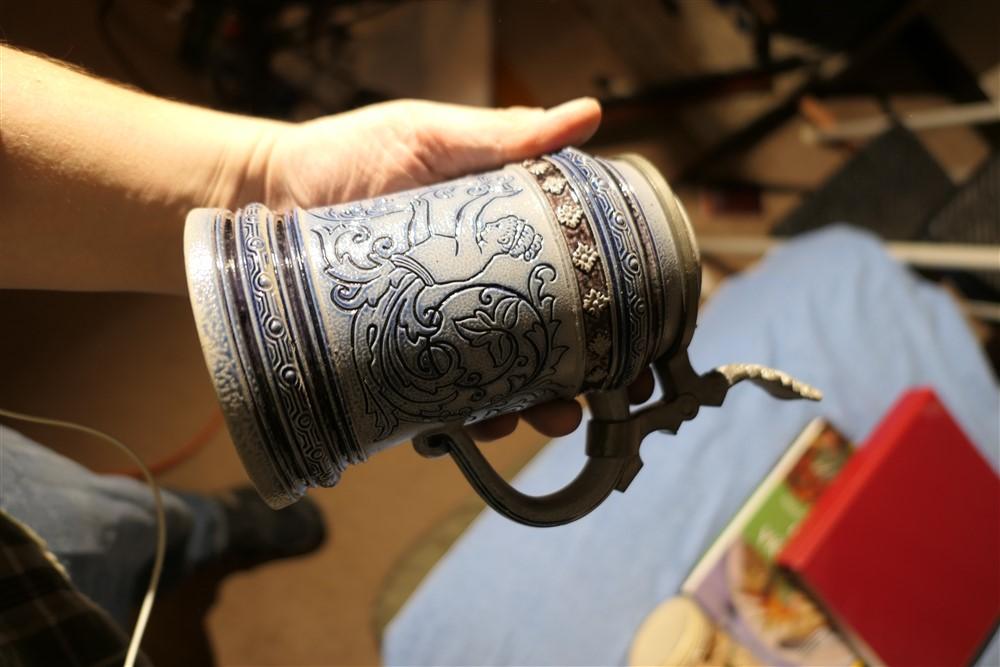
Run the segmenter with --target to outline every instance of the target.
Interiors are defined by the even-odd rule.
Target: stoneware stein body
[[[256,203],[236,212],[200,208],[189,215],[185,235],[186,264],[193,308],[207,363],[235,444],[254,483],[272,507],[290,504],[312,486],[332,486],[348,465],[358,463],[382,449],[426,433],[441,432],[558,397],[609,391],[628,385],[649,363],[687,344],[698,299],[700,269],[695,243],[683,210],[660,175],[641,158],[598,159],[572,148],[494,171],[373,199],[312,209],[274,212]]]

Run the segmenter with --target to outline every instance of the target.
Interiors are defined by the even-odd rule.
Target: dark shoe
[[[239,487],[214,496],[224,508],[228,535],[226,551],[222,558],[240,569],[257,565],[273,560],[305,555],[318,549],[325,542],[326,530],[324,518],[317,504],[307,496],[296,503],[280,510],[272,510],[252,487]]]
[[[179,580],[175,587],[161,586],[161,594],[156,603],[143,649],[156,665],[216,665],[204,619],[216,600],[220,584],[228,575],[275,560],[308,554],[322,546],[326,536],[325,521],[316,503],[307,497],[288,507],[277,511],[267,506],[252,487],[247,486],[212,495],[223,508],[227,524],[227,548],[218,558],[202,564],[193,572]],[[185,637],[185,641],[178,643],[177,636]]]

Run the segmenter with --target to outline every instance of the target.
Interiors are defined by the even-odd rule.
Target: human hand
[[[260,135],[249,160],[245,187],[240,196],[243,201],[262,201],[276,210],[297,206],[305,208],[369,198],[493,168],[586,141],[599,126],[601,111],[597,101],[584,97],[548,110],[519,107],[495,110],[411,100],[394,101],[294,125],[274,124]],[[519,413],[539,432],[554,437],[570,433],[581,423],[581,406],[574,400],[554,400]],[[515,430],[519,415],[502,415],[471,427],[472,436],[482,441],[500,438]],[[652,375],[647,371],[630,389],[630,396],[638,402],[647,399],[652,390]]]
[[[521,107],[488,109],[414,100],[392,101],[299,124],[273,124],[260,136],[248,170],[248,195],[255,196],[272,208],[313,207],[374,197],[490,169],[588,140],[600,123],[601,110],[596,100],[583,98],[547,110]]]

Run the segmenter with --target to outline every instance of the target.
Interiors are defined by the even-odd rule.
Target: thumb
[[[581,144],[592,136],[600,124],[601,110],[599,103],[594,98],[578,98],[547,110],[518,107],[503,109],[462,109],[462,118],[455,117],[438,126],[439,145],[447,148],[438,158],[438,173],[454,175],[498,167],[504,164],[554,151],[571,144]]]
[[[601,107],[597,100],[590,98],[577,98],[544,111],[535,122],[524,122],[505,137],[498,137],[504,161],[518,160],[554,151],[571,144],[581,144],[588,140],[596,131],[601,121]]]

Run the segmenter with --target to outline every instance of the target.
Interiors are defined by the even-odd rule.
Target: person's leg
[[[34,529],[65,566],[74,584],[85,594],[111,613],[118,622],[127,625],[134,606],[145,590],[155,548],[155,513],[151,494],[146,485],[130,478],[97,474],[7,428],[0,427],[0,506],[12,516]],[[224,554],[227,546],[227,513],[218,500],[204,496],[164,491],[162,495],[167,521],[167,555],[164,574],[165,583],[181,576],[200,564]]]
[[[156,543],[156,522],[152,494],[145,484],[126,477],[97,474],[0,424],[0,507],[36,531],[66,568],[78,589],[108,611],[120,624],[127,625],[148,584]],[[166,554],[160,592],[202,565],[213,562],[218,576],[278,559],[302,555],[316,550],[326,538],[325,524],[319,508],[309,497],[279,511],[271,510],[251,487],[245,486],[210,495],[162,490],[167,526]]]

